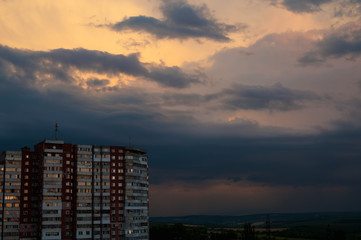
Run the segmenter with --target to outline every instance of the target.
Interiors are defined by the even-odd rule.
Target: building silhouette
[[[35,145],[33,151],[26,147],[22,148],[21,151],[4,151],[0,156],[0,222],[1,240],[14,239],[30,240],[47,239],[69,240],[74,239],[104,239],[149,240],[149,224],[148,167],[146,151],[142,149],[131,147],[113,146],[75,145],[58,140],[46,140]]]

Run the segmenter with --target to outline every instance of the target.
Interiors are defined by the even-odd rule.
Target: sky
[[[59,122],[59,138],[73,144],[128,145],[144,148],[148,151],[150,169],[150,216],[174,216],[204,214],[215,215],[238,215],[258,213],[331,211],[360,211],[361,189],[361,0],[157,0],[61,0],[0,0],[0,150],[18,150],[24,146],[31,146],[45,139],[55,139],[55,122]]]

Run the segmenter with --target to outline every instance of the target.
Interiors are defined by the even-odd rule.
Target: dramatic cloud
[[[182,94],[166,95],[164,96],[165,104],[170,105],[179,105],[190,106],[202,103],[213,102],[220,103],[221,107],[230,110],[237,110],[241,109],[246,110],[270,110],[287,111],[300,109],[304,107],[304,103],[308,101],[321,100],[321,97],[314,93],[307,91],[293,90],[285,87],[278,83],[271,86],[261,86],[239,85],[235,85],[231,88],[228,88],[216,93],[204,95],[192,94]]]
[[[264,109],[273,110],[286,111],[299,109],[302,108],[302,102],[309,100],[313,100],[320,99],[318,96],[311,92],[305,91],[292,90],[284,87],[280,84],[276,84],[270,87],[254,86],[246,86],[242,85],[234,86],[234,88],[225,90],[220,94],[224,96],[224,104],[227,108],[236,109],[243,109],[266,110]]]
[[[14,49],[0,45],[0,66],[5,78],[25,82],[28,84],[32,84],[36,82],[41,82],[45,84],[50,84],[56,81],[76,83],[85,79],[87,85],[92,87],[102,85],[105,87],[109,85],[109,80],[102,80],[83,77],[82,74],[104,74],[110,77],[117,77],[122,74],[140,78],[155,82],[164,87],[181,88],[188,87],[191,83],[200,83],[199,74],[191,75],[184,72],[177,66],[171,67],[140,62],[137,54],[123,55],[116,55],[105,52],[82,49],[75,49],[71,50],[65,49],[58,49],[47,52],[43,51],[34,51]]]
[[[325,61],[329,58],[339,58],[346,57],[350,59],[354,59],[361,55],[361,22],[354,22],[342,26],[337,29],[331,33],[327,34],[324,38],[316,42],[315,50],[310,51],[300,58],[299,57],[299,62],[304,65],[310,65],[316,63],[321,63]]]
[[[91,79],[87,80],[87,85],[91,87],[100,87],[108,85],[110,82],[109,80],[105,79],[100,79],[102,80],[96,79]]]
[[[42,0],[28,1],[14,0],[5,2],[1,0],[0,37],[0,150],[16,150],[55,137],[55,120],[60,124],[59,138],[67,142],[79,144],[120,145],[138,146],[147,149],[149,156],[150,203],[151,215],[218,214],[237,214],[262,212],[358,210],[361,199],[361,67],[361,45],[360,0],[295,0],[225,1],[161,1],[127,0],[123,1],[103,0],[101,5],[88,1],[50,1],[45,6]],[[252,22],[252,27],[243,32],[245,26],[234,24],[240,22]],[[300,65],[314,65],[318,67],[300,67]],[[88,22],[100,27],[89,27]]]
[[[189,5],[185,0],[177,1],[171,0],[173,1],[164,1],[160,8],[165,18],[161,20],[152,17],[142,16],[138,16],[127,18],[120,22],[111,25],[112,30],[120,32],[125,30],[129,30],[147,32],[159,38],[176,38],[180,39],[195,38],[206,38],[218,41],[227,41],[231,40],[227,36],[228,33],[246,28],[245,24],[239,26],[220,23],[213,17],[206,5],[198,6]]]
[[[188,183],[222,179],[234,182],[249,184],[260,184],[264,186],[290,186],[294,187],[307,186],[318,186],[327,187],[338,186],[359,187],[361,168],[359,159],[361,154],[356,152],[361,139],[359,130],[356,132],[340,132],[332,134],[322,134],[318,136],[292,137],[260,137],[256,139],[239,137],[231,138],[223,137],[217,140],[213,139],[198,138],[182,143],[178,146],[169,146],[169,152],[164,152],[164,160],[156,159],[153,163],[154,175],[151,175],[153,183],[160,184],[179,181]],[[161,148],[153,148],[153,153],[158,154]],[[173,166],[173,171],[166,171]],[[171,158],[172,162],[164,163]],[[187,157],[191,152],[193,157]],[[199,161],[192,160],[199,159]]]
[[[339,3],[335,8],[335,13],[333,14],[337,17],[359,17],[361,12],[361,1],[359,0],[341,0],[336,2]]]
[[[316,12],[321,10],[321,5],[332,2],[334,0],[283,0],[282,5],[284,6],[290,11],[297,13],[309,13]]]

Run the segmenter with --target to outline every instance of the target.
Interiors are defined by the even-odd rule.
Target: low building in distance
[[[46,140],[34,146],[33,151],[26,147],[18,151],[4,151],[0,156],[0,222],[1,240],[26,240],[49,239],[65,240],[78,239],[88,240],[101,239],[117,240],[121,239],[130,240],[149,240],[148,158],[145,150],[133,147],[115,146],[76,145],[57,140]]]

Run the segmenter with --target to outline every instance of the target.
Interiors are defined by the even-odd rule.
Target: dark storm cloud
[[[199,83],[201,82],[201,78],[204,78],[200,74],[196,74],[192,75],[184,73],[180,68],[175,66],[174,67],[156,66],[155,66],[150,68],[150,73],[149,71],[148,77],[152,79],[156,79],[157,82],[163,84],[161,85],[177,88],[184,88],[192,84],[193,83]]]
[[[316,64],[324,62],[329,58],[340,58],[345,57],[349,59],[354,59],[360,56],[361,52],[361,28],[360,22],[353,23],[342,26],[334,31],[333,33],[326,35],[323,39],[316,42],[315,45],[315,49],[304,54],[298,61],[303,65],[309,65]]]
[[[162,97],[164,104],[171,106],[175,106],[179,105],[184,106],[195,106],[199,104],[203,104],[206,102],[207,98],[204,96],[203,95],[194,93],[195,94],[164,94]]]
[[[218,41],[227,41],[231,40],[227,36],[228,33],[246,28],[246,25],[228,25],[217,21],[212,15],[206,5],[198,6],[194,6],[187,3],[187,1],[164,1],[160,8],[165,18],[161,20],[152,17],[142,16],[136,16],[124,19],[123,21],[111,25],[112,30],[120,32],[125,30],[129,30],[147,32],[159,38],[176,38],[180,39],[195,38],[206,38]]]
[[[325,59],[320,57],[318,53],[316,52],[308,52],[303,55],[303,56],[298,59],[298,63],[299,61],[300,65],[305,66],[309,65],[316,66],[322,65],[325,61]]]
[[[204,95],[196,94],[180,94],[164,95],[163,98],[166,105],[179,105],[192,106],[214,101],[218,104],[221,104],[222,108],[233,110],[243,109],[246,110],[268,110],[289,111],[304,108],[304,104],[308,101],[320,100],[323,98],[312,92],[296,90],[287,88],[280,84],[276,84],[271,86],[234,85],[232,88],[228,88],[216,93]]]
[[[0,106],[2,110],[0,114],[0,144],[2,150],[9,149],[16,150],[25,145],[30,146],[46,138],[50,139],[54,136],[53,125],[56,120],[61,123],[59,137],[67,142],[90,144],[135,145],[147,149],[150,157],[150,182],[157,185],[166,184],[170,182],[185,182],[191,185],[201,185],[209,180],[273,186],[292,186],[335,187],[342,186],[356,190],[359,190],[361,171],[360,159],[361,129],[347,129],[344,123],[337,132],[310,136],[293,136],[284,129],[262,127],[256,122],[244,120],[227,123],[207,124],[201,123],[181,111],[172,114],[163,111],[152,102],[152,97],[134,89],[120,89],[102,98],[96,95],[89,95],[80,88],[75,87],[63,89],[56,88],[45,91],[39,91],[21,82],[10,81],[8,75],[15,72],[13,68],[4,68],[0,73]],[[260,93],[252,87],[241,90],[236,87],[234,91],[226,90],[221,94],[253,96]],[[190,101],[183,104],[192,104],[200,99],[198,95],[188,95]],[[93,85],[101,85],[107,82],[92,81]],[[187,101],[184,96],[179,95],[179,101]],[[15,62],[16,54],[10,58]],[[271,91],[279,87],[272,86]],[[266,91],[260,86],[261,92]],[[22,59],[25,63],[28,59]]]
[[[333,57],[337,58],[347,56],[354,57],[358,57],[361,53],[361,31],[359,30],[356,32],[351,33],[354,34],[358,34],[353,36],[356,38],[350,39],[349,40],[347,36],[329,36],[318,43],[317,45],[319,53],[323,58]]]
[[[0,142],[1,150],[12,149],[16,150],[25,145],[30,146],[46,138],[50,139],[54,138],[53,125],[57,119],[60,125],[59,137],[67,141],[82,144],[112,144],[127,145],[129,136],[133,139],[131,143],[144,145],[154,137],[161,139],[172,125],[162,124],[165,118],[151,103],[151,97],[131,89],[124,88],[118,89],[103,95],[90,94],[79,87],[69,85],[39,90],[21,83],[6,80],[0,70],[0,106],[2,110],[0,114]],[[162,128],[164,132],[158,132]]]
[[[316,12],[321,10],[321,5],[324,4],[332,2],[334,0],[283,0],[282,5],[284,6],[290,11],[297,13],[309,13]]]
[[[107,92],[120,90],[118,86],[109,86],[110,82],[108,79],[101,79],[91,78],[86,81],[87,88],[93,89],[94,90],[98,92]]]
[[[296,187],[301,186],[338,187],[336,186],[358,187],[361,182],[361,164],[359,160],[361,155],[357,150],[361,141],[361,133],[359,129],[357,132],[345,132],[341,134],[300,137],[261,138],[256,139],[248,138],[235,138],[205,139],[200,138],[191,140],[177,147],[169,146],[169,152],[165,152],[161,159],[155,159],[153,163],[153,169],[158,170],[156,175],[151,175],[152,183],[159,184],[172,181],[193,182],[222,179],[240,183],[245,182],[273,186],[291,186]],[[158,155],[161,149],[152,147],[153,154]],[[172,163],[167,163],[166,159],[173,159]]]
[[[336,5],[334,15],[336,17],[359,17],[361,12],[361,1],[359,0],[343,0],[338,2],[339,4],[340,5]]]
[[[88,79],[90,80],[86,80],[88,81],[86,82],[88,86],[93,87],[102,87],[107,85],[111,82],[109,80],[105,79]]]
[[[90,73],[105,74],[111,76],[117,76],[120,74],[124,74],[152,81],[157,83],[164,87],[181,88],[187,87],[193,83],[199,83],[199,74],[191,75],[187,74],[177,67],[168,67],[161,65],[150,64],[140,62],[138,54],[122,55],[116,55],[105,52],[82,49],[58,49],[47,52],[43,51],[34,51],[14,49],[0,45],[0,63],[1,70],[6,76],[9,79],[27,82],[29,84],[33,84],[37,82],[58,81],[71,83],[76,81],[73,74],[75,70]],[[90,82],[94,87],[94,82]]]
[[[44,139],[54,137],[53,126],[56,119],[61,124],[60,137],[66,141],[82,144],[111,144],[128,145],[130,140],[132,145],[140,146],[147,149],[150,157],[150,180],[152,184],[162,184],[181,181],[191,184],[201,184],[205,181],[217,179],[242,183],[246,182],[272,186],[338,186],[357,187],[361,181],[361,167],[359,147],[361,143],[361,129],[346,129],[347,124],[343,124],[338,132],[322,134],[318,136],[287,136],[282,129],[269,129],[259,126],[256,122],[242,121],[232,123],[202,124],[180,113],[173,118],[161,112],[150,103],[151,97],[133,90],[121,89],[106,99],[107,104],[92,102],[95,96],[87,96],[79,89],[72,91],[51,90],[46,93],[42,93],[20,84],[4,81],[2,73],[0,79],[0,105],[1,109],[0,128],[1,132],[0,143],[2,150],[7,149],[16,150],[25,145],[30,146]]]
[[[361,12],[361,1],[359,0],[301,0],[284,0],[280,3],[276,0],[272,0],[271,5],[277,6],[282,5],[288,10],[292,12],[301,14],[306,13],[313,13],[317,12],[322,11],[322,5],[330,3],[334,3],[334,10],[333,17],[358,17]]]
[[[289,89],[284,87],[280,84],[276,84],[270,87],[258,86],[253,86],[237,85],[230,89],[225,89],[221,94],[224,98],[223,102],[225,107],[232,109],[243,109],[262,110],[266,109],[273,110],[285,111],[294,110],[302,108],[302,103],[305,101],[321,99],[317,95],[311,92],[307,91],[302,91]]]

